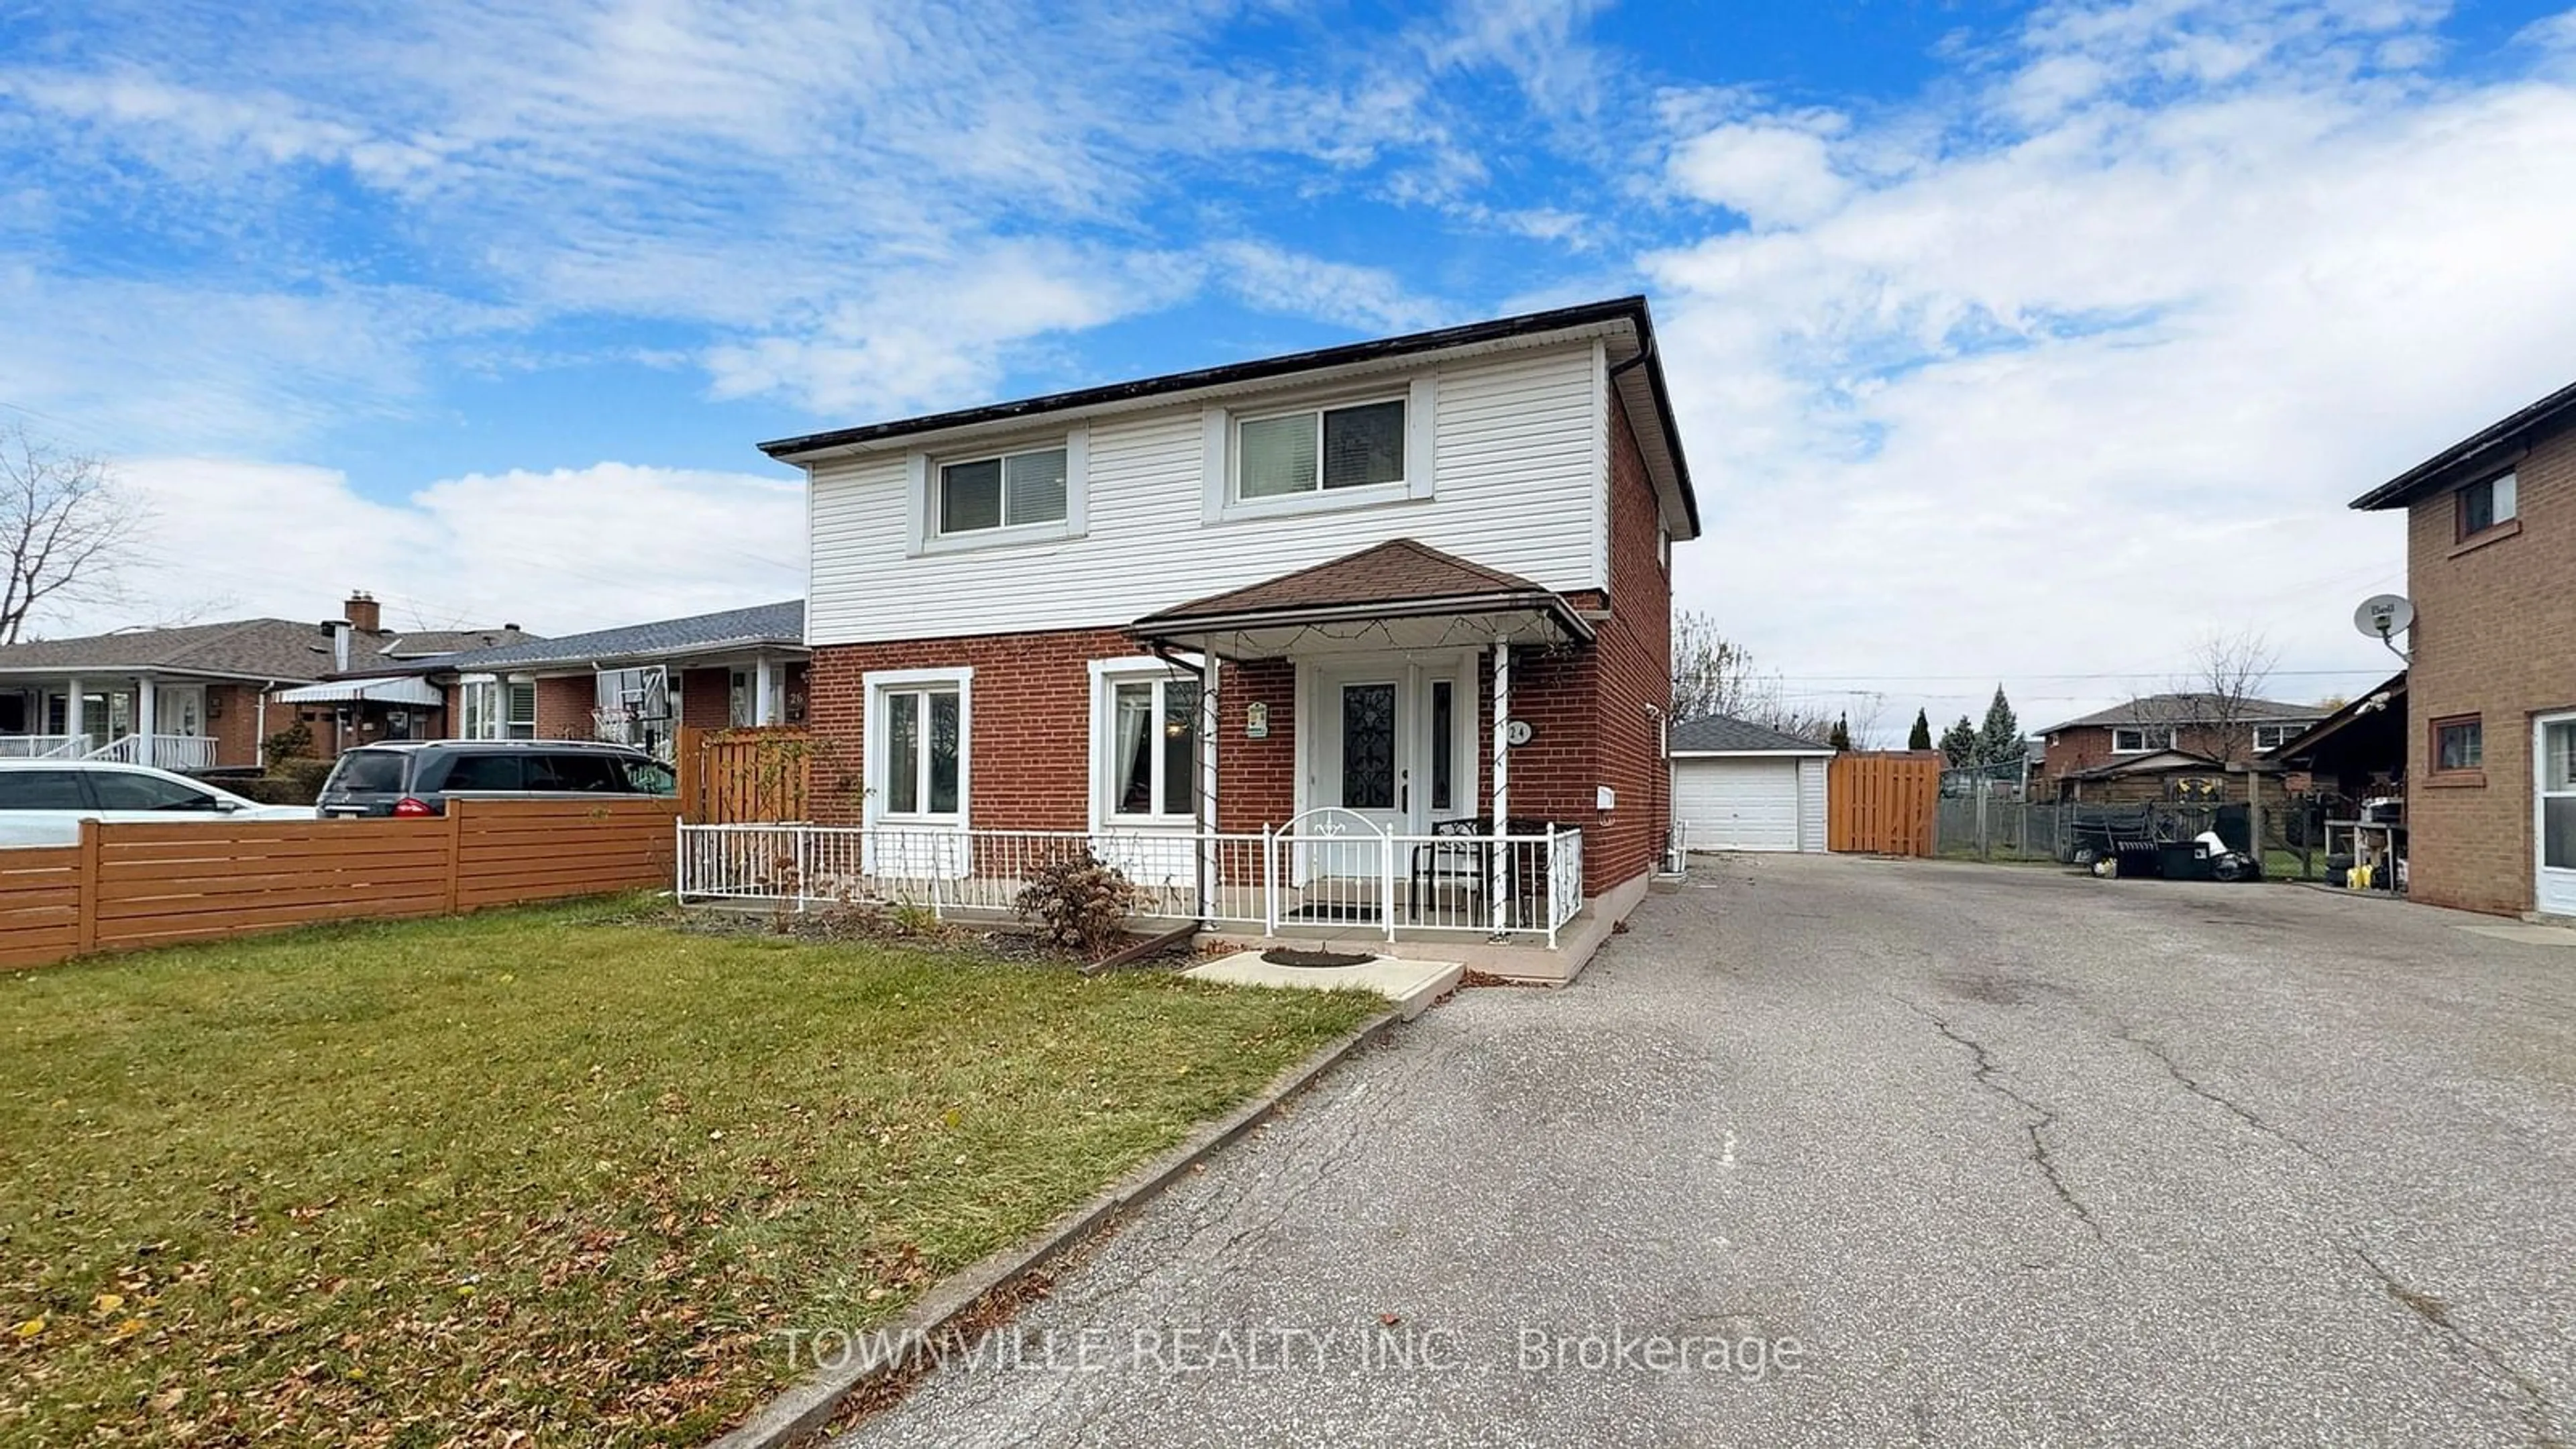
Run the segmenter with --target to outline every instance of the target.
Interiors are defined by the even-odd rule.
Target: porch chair
[[[1481,912],[1488,877],[1489,845],[1481,838],[1486,832],[1484,821],[1471,817],[1432,822],[1433,841],[1414,845],[1411,855],[1407,900],[1407,916],[1419,920],[1425,887],[1435,892],[1453,888],[1466,898],[1472,912]]]
[[[1483,920],[1487,911],[1487,893],[1491,879],[1491,824],[1485,819],[1472,817],[1433,822],[1432,835],[1442,838],[1413,847],[1408,894],[1408,914],[1418,919],[1423,889],[1457,888],[1469,906],[1463,913],[1471,920]],[[1546,890],[1547,862],[1533,851],[1513,850],[1513,868],[1503,882],[1506,921],[1522,927],[1532,923],[1525,918]],[[1504,823],[1504,834],[1514,837],[1545,835],[1553,831],[1553,821],[1529,817],[1509,817]]]

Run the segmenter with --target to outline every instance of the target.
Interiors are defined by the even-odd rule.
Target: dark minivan
[[[632,747],[583,741],[533,741],[453,740],[370,745],[343,752],[319,793],[316,810],[323,818],[441,816],[449,795],[590,796],[673,796],[677,787],[672,769]]]

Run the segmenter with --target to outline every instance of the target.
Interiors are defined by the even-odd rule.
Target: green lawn
[[[1377,997],[1217,988],[1139,972],[1086,981],[1065,968],[678,932],[586,905],[321,931],[83,962],[0,977],[0,1442],[699,1443],[793,1376],[780,1331],[862,1327],[893,1315],[934,1278],[1022,1237],[1379,1008]]]

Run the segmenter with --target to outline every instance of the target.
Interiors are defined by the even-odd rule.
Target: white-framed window
[[[1066,522],[1068,506],[1068,449],[1060,446],[938,462],[936,484],[937,534],[942,537]]]
[[[2112,752],[2116,754],[2134,754],[2175,748],[2176,730],[2169,726],[2122,726],[2112,730]]]
[[[503,679],[493,675],[463,676],[459,682],[458,739],[522,739],[536,737],[535,685],[532,681]]]
[[[1196,822],[1207,741],[1201,723],[1201,684],[1195,676],[1152,659],[1093,661],[1093,784],[1098,820],[1119,825],[1186,825]]]
[[[1330,407],[1237,418],[1234,493],[1236,501],[1253,501],[1342,489],[1375,488],[1401,489],[1406,479],[1407,401],[1401,396]]]
[[[909,550],[914,555],[1080,537],[1084,533],[1088,428],[1077,426],[1057,435],[910,455]]]
[[[2294,723],[2277,724],[2258,724],[2253,727],[2253,744],[2256,753],[2269,753],[2276,750],[2301,733],[2304,727]]]
[[[1364,506],[1434,497],[1436,380],[1426,374],[1399,384],[1351,385],[1327,392],[1310,391],[1271,402],[1250,401],[1205,409],[1205,522]]]
[[[971,775],[971,668],[880,671],[865,676],[866,699],[862,733],[867,775],[867,819],[900,823],[963,824],[967,817]]]

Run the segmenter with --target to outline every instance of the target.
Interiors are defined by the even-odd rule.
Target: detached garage
[[[1741,720],[1712,716],[1675,724],[1667,741],[1675,817],[1687,848],[1696,851],[1825,851],[1827,764],[1835,752],[1813,742]]]

